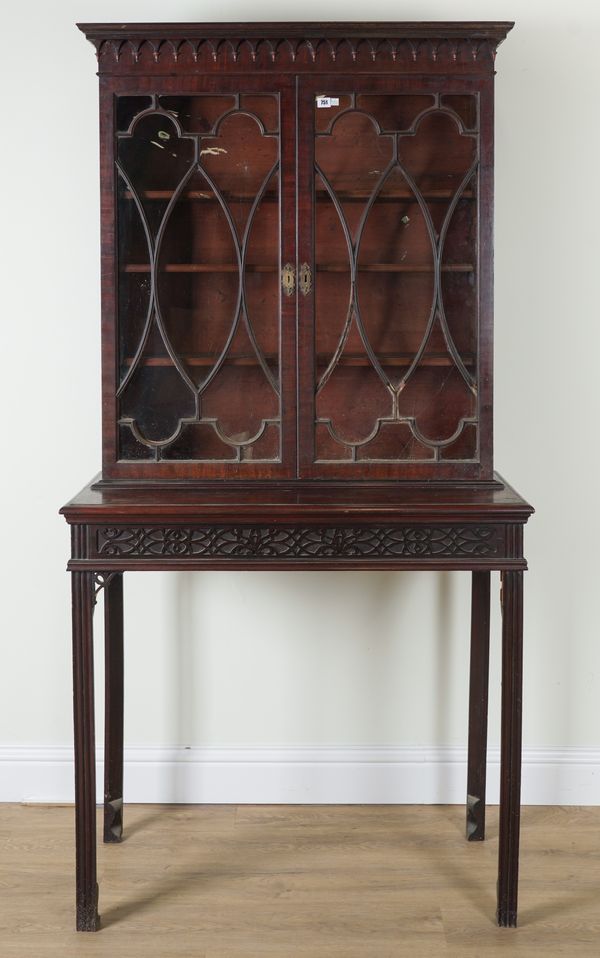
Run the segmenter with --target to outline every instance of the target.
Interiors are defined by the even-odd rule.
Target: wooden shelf
[[[396,190],[379,195],[376,202],[391,202],[402,201],[417,202],[415,195],[410,190]],[[182,192],[178,200],[195,201],[199,202],[216,201],[216,195],[210,191],[189,190]],[[336,197],[341,201],[366,201],[371,197],[371,192],[366,190],[342,190],[336,193]],[[446,201],[453,198],[455,191],[450,189],[426,190],[422,195],[426,201]],[[139,193],[140,198],[148,200],[169,201],[173,195],[173,191],[167,190],[146,190]],[[226,202],[242,202],[253,203],[256,197],[256,193],[236,193],[223,190],[222,194]],[[278,191],[269,191],[264,194],[262,199],[272,202],[279,201],[280,195]],[[330,198],[328,192],[323,188],[316,188],[315,193],[317,200]],[[474,199],[477,195],[471,190],[466,190],[461,195],[461,199]],[[132,192],[126,189],[122,195],[127,199],[132,199]]]
[[[178,200],[199,201],[216,201],[218,197],[211,191],[188,190],[181,193]],[[173,191],[167,190],[146,190],[139,193],[140,198],[150,200],[170,200],[173,195]],[[225,190],[221,191],[223,196],[228,202],[235,201],[253,203],[256,197],[256,193],[233,193]],[[279,194],[272,191],[263,194],[263,198],[272,201],[279,199]],[[127,190],[123,193],[124,198],[128,199],[132,199],[132,195],[131,191]]]
[[[377,357],[382,366],[390,366],[409,367],[414,359],[414,353],[395,354],[383,353],[377,353]],[[212,355],[188,354],[181,356],[182,361],[189,367],[213,366],[217,357]],[[420,365],[431,366],[453,366],[453,361],[449,355],[444,353],[433,353],[425,356],[420,360]],[[345,366],[370,366],[370,361],[365,354],[345,354],[339,359],[339,364]],[[230,366],[258,366],[258,360],[254,354],[227,357],[226,364]],[[173,364],[169,357],[147,357],[142,360],[142,364],[148,366],[169,366]],[[315,359],[317,367],[326,368],[331,360],[331,356],[317,355]],[[475,365],[475,358],[472,354],[462,357],[465,366],[470,367]],[[266,364],[275,366],[278,361],[278,357],[271,355],[265,355]],[[132,357],[126,357],[125,365],[130,366],[133,361]]]
[[[238,265],[221,263],[170,263],[162,267],[158,272],[173,273],[238,273]],[[379,263],[359,265],[358,272],[405,273],[433,273],[433,266],[425,264],[400,264]],[[474,273],[474,264],[462,263],[442,265],[442,272],[449,273]],[[318,272],[341,273],[350,271],[349,264],[317,264],[316,268]],[[278,266],[254,264],[245,264],[245,271],[251,273],[269,273],[280,271]],[[146,264],[124,264],[123,273],[150,273],[150,266]]]
[[[175,264],[167,264],[159,270],[159,272],[174,273],[238,273],[239,269],[237,264],[212,263],[200,264]],[[266,273],[278,272],[279,268],[278,266],[252,264],[245,264],[245,272]],[[126,264],[124,267],[124,273],[150,273],[150,266],[146,264]]]
[[[376,352],[377,359],[383,367],[395,366],[408,368],[414,360],[415,353],[393,354]],[[422,357],[419,364],[424,366],[447,367],[454,365],[452,358],[446,353],[432,353]],[[370,360],[364,354],[344,354],[338,364],[348,366],[365,366],[370,365]],[[463,363],[468,367],[474,367],[476,358],[470,353],[465,356],[461,356]],[[316,363],[318,367],[326,368],[330,361],[331,357],[316,356]]]
[[[376,202],[417,202],[417,198],[411,190],[395,190],[378,195]],[[371,197],[371,191],[363,190],[349,191],[349,190],[334,191],[338,200],[343,202],[366,201]],[[423,199],[428,202],[446,201],[453,198],[456,190],[444,189],[427,190],[422,193]],[[471,190],[465,190],[461,195],[461,199],[474,199],[477,195]],[[329,197],[328,192],[324,189],[318,189],[315,191],[317,199]]]
[[[212,367],[218,359],[217,355],[184,354],[180,358],[188,367]],[[226,358],[226,365],[231,366],[258,366],[258,361],[255,354],[247,355],[235,356]],[[142,361],[142,365],[147,366],[155,366],[159,367],[172,365],[172,360],[168,357],[160,357],[145,357]],[[265,358],[268,365],[276,365],[278,361],[277,357],[268,354]],[[126,357],[125,362],[125,366],[131,366],[133,359],[132,357]]]
[[[378,263],[376,264],[364,264],[358,266],[358,272],[407,273],[433,273],[433,266],[425,264],[403,264]],[[442,265],[442,272],[459,273],[470,273],[474,272],[474,265],[466,263],[458,263],[456,264],[448,264]],[[334,273],[343,272],[349,272],[349,264],[317,264],[316,268],[318,272],[330,272]]]

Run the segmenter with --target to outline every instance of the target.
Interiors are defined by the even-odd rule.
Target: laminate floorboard
[[[0,805],[0,958],[244,958],[496,958],[600,957],[600,808],[530,807],[523,810],[519,929],[498,929],[494,923],[497,852],[497,808],[489,808],[487,841],[469,844],[464,840],[464,812],[459,806],[126,806],[125,839],[121,845],[98,845],[101,929],[96,935],[74,932],[74,815],[72,807]]]

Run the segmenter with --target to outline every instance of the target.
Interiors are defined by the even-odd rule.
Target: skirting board
[[[125,747],[125,801],[139,803],[329,804],[458,804],[466,799],[466,749],[456,747]],[[523,749],[523,804],[600,805],[600,749],[574,748]],[[73,751],[68,747],[44,747],[0,746],[0,802],[73,802]],[[492,805],[499,800],[499,749],[489,749],[487,800]],[[103,782],[102,749],[98,749],[97,794],[101,802]]]

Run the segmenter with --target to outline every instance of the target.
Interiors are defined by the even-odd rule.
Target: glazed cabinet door
[[[116,214],[105,241],[116,238],[116,270],[106,278],[104,335],[113,341],[114,365],[104,370],[105,408],[105,476],[142,478],[270,478],[296,475],[294,212],[295,150],[294,104],[292,81],[240,76],[236,78],[194,77],[173,84],[148,77],[104,91],[104,142],[110,139],[111,153],[105,166],[104,192]]]
[[[490,85],[479,79],[433,77],[393,77],[303,78],[300,97],[299,202],[300,475],[316,478],[486,478],[491,469],[491,173],[492,125]]]

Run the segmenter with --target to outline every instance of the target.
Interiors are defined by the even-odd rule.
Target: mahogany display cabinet
[[[492,469],[492,320],[493,94],[495,53],[512,23],[86,24],[80,27],[96,48],[100,82],[103,472],[62,509],[72,531],[73,622],[78,930],[97,929],[94,701],[92,617],[97,591],[104,590],[106,667],[105,842],[119,842],[123,830],[123,573],[130,570],[276,569],[463,570],[473,572],[466,837],[484,838],[490,587],[490,572],[500,570],[503,584],[501,785],[497,922],[516,925],[521,751],[523,527],[533,509]]]

